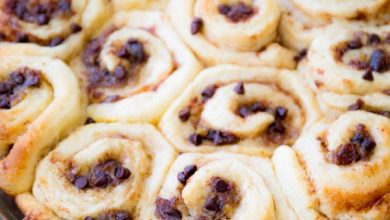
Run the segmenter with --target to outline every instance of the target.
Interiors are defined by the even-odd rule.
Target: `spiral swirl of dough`
[[[167,19],[163,14],[158,12],[133,11],[114,14],[114,18],[96,34],[94,40],[90,41],[82,56],[78,57],[72,62],[72,66],[82,79],[84,87],[88,90],[90,104],[88,108],[88,115],[97,121],[109,122],[116,121],[156,122],[169,105],[184,89],[201,69],[202,67],[189,50],[179,39],[171,28]]]
[[[153,126],[146,124],[92,124],[81,128],[66,139],[39,164],[36,175],[36,179],[31,194],[23,194],[17,198],[18,204],[27,216],[32,218],[41,216],[54,215],[62,219],[83,219],[87,217],[96,218],[112,213],[126,213],[131,217],[137,219],[149,219],[153,214],[154,199],[159,189],[167,171],[176,154],[173,149]],[[109,181],[103,186],[93,182],[93,176],[98,174],[98,167],[102,165],[115,167],[114,177],[110,173]],[[89,188],[80,189],[77,184],[70,181],[69,173],[87,176],[82,172],[88,172],[90,169]],[[123,167],[131,173],[125,178],[118,177],[118,167]],[[115,165],[106,165],[111,163]]]
[[[390,139],[389,135],[390,127],[390,120],[384,117],[361,111],[345,113],[333,121],[322,121],[315,125],[298,139],[293,148],[283,147],[276,150],[273,159],[278,179],[287,198],[301,219],[321,219],[325,217],[329,219],[387,219],[390,214],[389,210],[390,176],[389,170],[390,166]]]
[[[385,95],[390,86],[390,44],[386,41],[390,35],[390,26],[372,27],[366,26],[362,27],[339,25],[334,25],[315,39],[308,51],[306,59],[303,60],[299,66],[299,70],[304,74],[318,95],[319,101],[325,112],[342,112],[346,110],[360,98],[372,110],[390,110],[388,106],[389,95]]]
[[[202,61],[208,65],[213,65],[227,63],[256,66],[263,65],[290,68],[294,68],[295,64],[293,59],[294,55],[292,52],[276,44],[272,44],[267,47],[275,38],[279,21],[280,14],[280,10],[275,0],[234,1],[212,0],[191,0],[187,1],[175,0],[171,0],[166,8],[174,26],[184,40],[195,52]],[[193,27],[197,33],[193,33]]]
[[[253,154],[272,154],[274,148],[281,144],[286,143],[292,144],[301,131],[317,120],[320,116],[315,98],[307,86],[301,83],[302,78],[295,72],[270,68],[257,68],[223,65],[207,69],[199,74],[199,76],[189,87],[174,103],[169,109],[160,122],[160,127],[169,140],[182,152],[208,152],[218,150],[225,150]],[[243,91],[238,91],[241,85]]]
[[[29,55],[48,56],[67,60],[79,52],[83,45],[84,37],[90,33],[91,29],[95,28],[102,19],[107,17],[108,15],[104,13],[104,0],[79,1],[75,0],[59,0],[47,1],[41,0],[37,1],[27,0],[20,0],[16,1],[10,0],[1,0],[0,5],[0,55]]]
[[[31,187],[34,177],[34,173],[36,165],[41,158],[52,146],[59,138],[67,134],[69,130],[82,123],[84,119],[84,105],[82,101],[80,92],[75,75],[62,61],[48,58],[35,58],[23,56],[5,57],[0,58],[0,65],[1,93],[0,97],[1,101],[0,116],[0,188],[10,194],[22,193]]]
[[[253,157],[227,153],[197,154],[195,153],[181,154],[172,165],[163,185],[156,202],[155,214],[157,219],[165,219],[161,215],[166,214],[168,209],[174,209],[180,212],[182,219],[195,219],[200,218],[209,219],[221,217],[227,219],[297,219],[295,214],[287,202],[276,179],[273,167],[269,160],[259,157]],[[186,172],[192,168],[191,175],[187,175],[184,182],[180,175],[184,172]],[[211,205],[214,198],[217,198],[217,205],[219,206],[217,210]],[[169,203],[168,208],[160,203],[164,202]],[[222,186],[228,184],[227,188]]]

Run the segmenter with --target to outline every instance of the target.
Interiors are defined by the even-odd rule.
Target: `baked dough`
[[[67,219],[82,220],[87,217],[96,218],[111,215],[126,214],[134,219],[150,219],[153,214],[154,200],[159,190],[170,165],[174,159],[176,153],[163,137],[152,125],[144,124],[114,124],[93,124],[82,127],[60,143],[57,148],[41,161],[38,167],[32,193],[27,193],[17,196],[16,200],[18,205],[26,215],[26,218],[37,219],[55,215],[57,219]],[[121,178],[118,171],[122,167],[131,173]],[[88,178],[87,187],[77,182],[81,176]],[[102,176],[106,179],[103,185],[97,181]],[[98,173],[105,172],[103,176]]]
[[[294,53],[286,49],[275,43],[271,43],[276,37],[280,14],[280,9],[275,0],[256,0],[252,1],[246,0],[239,3],[235,2],[218,0],[171,0],[167,6],[167,10],[173,25],[177,31],[188,45],[205,64],[209,66],[226,63],[255,66],[263,65],[276,67],[291,68],[295,68]],[[195,24],[197,20],[201,23],[196,34],[192,33]],[[247,14],[232,13],[240,7],[245,9]],[[223,13],[221,7],[230,8]]]
[[[80,76],[83,86],[88,93],[90,104],[88,108],[88,115],[97,121],[104,122],[122,121],[131,122],[156,122],[174,99],[180,94],[202,68],[202,66],[172,30],[165,15],[159,12],[133,11],[129,12],[118,13],[100,30],[94,35],[94,39],[90,41],[83,53],[72,62],[72,67]]]
[[[244,219],[248,220],[255,219],[297,219],[297,217],[292,209],[283,195],[280,187],[276,180],[274,169],[269,159],[226,153],[198,154],[193,153],[181,154],[171,167],[156,201],[155,210],[155,219],[162,219],[161,214],[167,213],[167,207],[162,206],[162,200],[169,204],[170,207],[179,211],[183,219],[219,219],[223,216],[222,219]],[[216,207],[212,204],[216,197]]]
[[[385,117],[362,111],[345,113],[333,121],[322,121],[315,125],[298,139],[293,148],[284,146],[277,149],[272,159],[275,167],[277,177],[284,193],[300,219],[386,219],[390,216],[389,209],[390,190],[389,186],[390,176],[389,170],[390,166],[390,139],[389,135],[390,129],[390,120]]]
[[[275,148],[281,144],[293,144],[300,133],[318,119],[321,115],[314,96],[306,85],[301,82],[302,79],[297,72],[264,67],[260,68],[244,67],[229,65],[222,65],[204,70],[199,75],[180,97],[176,100],[163,117],[159,125],[164,134],[175,146],[180,152],[209,152],[221,150],[252,154],[271,155]],[[239,88],[243,88],[241,93]]]
[[[6,192],[13,195],[19,193],[29,190],[34,179],[35,168],[38,162],[53,146],[53,144],[66,134],[72,129],[84,122],[85,112],[85,103],[82,102],[80,91],[77,83],[77,79],[69,67],[59,60],[40,57],[12,56],[0,58],[1,103],[0,114],[0,188]],[[13,85],[13,89],[9,89],[8,85]],[[8,89],[4,90],[6,84]]]

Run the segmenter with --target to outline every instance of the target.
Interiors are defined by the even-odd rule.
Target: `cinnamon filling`
[[[83,56],[83,62],[85,66],[89,84],[88,87],[90,98],[95,102],[114,102],[119,100],[122,98],[117,95],[105,96],[97,91],[99,88],[116,87],[124,86],[130,80],[135,78],[138,71],[147,61],[148,57],[144,48],[143,43],[135,39],[129,39],[125,44],[120,47],[115,49],[115,55],[122,60],[111,72],[106,68],[101,66],[100,63],[99,56],[102,50],[103,45],[107,38],[114,30],[109,30],[98,38],[91,41],[85,50]]]
[[[100,163],[96,165],[86,173],[79,174],[76,168],[71,168],[69,172],[67,173],[66,177],[76,188],[84,190],[85,189],[101,188],[105,188],[110,186],[114,186],[118,185],[127,179],[131,176],[130,170],[122,166],[121,163],[115,160],[107,160],[106,162]]]
[[[0,83],[0,109],[10,109],[16,104],[20,101],[21,95],[29,88],[35,88],[40,86],[41,80],[41,73],[40,71],[27,68],[23,68],[11,73],[8,78]]]
[[[10,16],[7,19],[3,20],[0,29],[0,41],[20,43],[35,43],[42,46],[54,47],[60,45],[71,35],[80,32],[83,28],[78,24],[74,23],[70,25],[68,30],[63,34],[55,36],[49,39],[43,39],[26,33],[17,26],[19,25],[13,25],[15,22],[12,17],[14,17],[25,22],[38,24],[40,26],[47,25],[50,21],[50,20],[58,17],[67,18],[71,17],[73,13],[70,0],[60,0],[56,1],[52,0],[43,2],[44,1],[28,0],[6,0],[3,4],[4,12]]]
[[[334,164],[343,166],[352,164],[359,161],[368,159],[375,147],[376,143],[370,134],[367,130],[365,125],[361,124],[357,124],[355,132],[348,142],[339,146],[336,150],[330,153],[328,159]]]
[[[115,210],[111,210],[111,211],[106,212],[97,216],[98,217],[92,217],[88,216],[83,219],[85,220],[131,220],[133,219],[131,215],[131,214],[126,211]]]
[[[220,4],[218,7],[218,11],[220,14],[225,16],[227,20],[234,23],[243,22],[249,19],[254,15],[256,14],[257,10],[253,7],[244,3],[245,2],[239,2],[236,4],[231,4],[233,5],[225,4]]]
[[[378,110],[370,109],[370,107],[366,105],[365,104],[363,100],[359,99],[357,101],[348,107],[348,110],[351,111],[363,110],[369,112],[376,114],[381,115],[385,117],[390,118],[390,111]]]

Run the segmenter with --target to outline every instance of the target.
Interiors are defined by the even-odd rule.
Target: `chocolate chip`
[[[371,34],[368,36],[368,40],[367,41],[369,45],[376,45],[380,43],[381,43],[381,39],[379,35],[375,34]]]
[[[136,40],[130,40],[126,43],[125,47],[127,51],[127,52],[130,56],[130,62],[133,63],[141,63],[145,61],[146,61],[146,57],[147,57],[142,43]]]
[[[333,162],[337,165],[348,165],[359,160],[361,158],[359,153],[355,145],[351,143],[347,143],[347,144],[342,145],[336,152],[333,158]]]
[[[194,35],[200,32],[203,26],[203,20],[200,18],[194,18],[191,24],[191,34]]]
[[[243,118],[245,118],[253,114],[252,110],[248,106],[242,105],[243,106],[239,106],[238,111],[238,115]]]
[[[213,196],[208,198],[207,198],[206,202],[204,206],[205,209],[213,212],[220,212],[221,210],[221,208],[218,203],[218,196]]]
[[[16,42],[19,43],[27,43],[29,42],[29,38],[27,34],[21,32],[17,32],[15,39]]]
[[[81,176],[77,178],[76,179],[74,183],[75,185],[78,189],[84,189],[88,187],[88,179],[86,177],[82,176]]]
[[[48,15],[46,14],[40,14],[36,16],[37,22],[39,25],[47,25],[49,23],[50,19]]]
[[[287,109],[283,107],[277,107],[275,113],[276,118],[280,119],[282,120],[286,118],[288,114],[288,109]]]
[[[222,4],[218,6],[218,9],[219,13],[226,16],[230,11],[231,10],[230,6],[229,6],[225,4]]]
[[[9,97],[5,95],[1,95],[0,98],[0,108],[3,109],[10,109],[11,107],[11,103],[9,98],[7,98]]]
[[[94,182],[94,186],[96,187],[105,188],[108,184],[109,180],[107,176],[108,175],[103,174],[99,174],[95,177]]]
[[[372,71],[370,70],[366,70],[363,76],[362,77],[364,80],[369,81],[374,81],[374,77]]]
[[[268,133],[272,135],[280,135],[284,134],[286,129],[285,128],[281,121],[277,120],[269,126],[267,130]]]
[[[206,101],[214,96],[215,93],[217,88],[215,85],[209,85],[211,86],[207,86],[202,92],[201,95],[204,101]]]
[[[306,57],[308,51],[306,50],[308,49],[304,49],[300,51],[299,52],[295,57],[294,55],[294,60],[297,62],[301,61],[302,59]]]
[[[240,3],[230,6],[229,5],[230,9],[228,12],[227,11],[223,11],[228,13],[222,13],[220,14],[224,14],[229,21],[234,22],[238,22],[243,21],[251,17],[255,12],[254,8],[242,2],[238,2]]]
[[[214,190],[220,193],[223,193],[229,190],[229,184],[227,182],[220,178],[217,178],[214,182],[213,184]]]
[[[50,48],[51,47],[54,47],[59,45],[63,43],[64,42],[64,38],[60,37],[56,37],[52,39],[51,39],[49,43]]]
[[[376,144],[376,142],[370,138],[364,138],[361,144],[361,148],[363,148],[366,152],[370,152],[375,148]]]
[[[41,79],[40,75],[36,74],[31,74],[27,75],[27,77],[25,81],[25,86],[29,86],[36,87],[40,85],[40,81]]]
[[[363,100],[359,99],[356,101],[356,102],[348,107],[348,111],[353,111],[360,110],[364,107],[364,103],[365,104]]]
[[[166,199],[161,198],[157,198],[155,203],[156,205],[155,215],[159,218],[163,220],[178,220],[182,219],[182,215],[180,211],[178,209],[174,208],[170,201]]]
[[[203,138],[201,135],[194,133],[195,134],[191,134],[189,137],[189,140],[193,145],[198,146],[202,144]]]
[[[379,49],[375,49],[371,55],[370,62],[370,68],[374,71],[378,72],[382,72],[386,71],[389,67],[390,63],[389,58],[387,54],[384,50]]]
[[[241,95],[245,94],[244,82],[243,84],[243,82],[239,82],[234,88],[234,90],[237,94]]]
[[[25,79],[25,76],[24,78],[23,74],[17,72],[13,72],[12,74],[11,72],[11,77],[14,82],[18,85],[22,85],[24,83]]]
[[[85,123],[86,124],[92,124],[97,122],[92,118],[88,117]]]
[[[237,143],[239,140],[239,138],[233,134],[229,132],[225,132],[216,130],[209,130],[207,134],[207,139],[213,142],[213,144],[217,145],[217,146],[233,144]]]
[[[266,105],[261,102],[256,102],[252,104],[251,107],[250,106],[252,112],[256,113],[262,111],[266,111],[267,109]]]
[[[180,183],[185,184],[186,184],[186,183],[189,177],[190,178],[197,170],[197,166],[195,165],[190,165],[186,166],[182,172],[178,173],[177,177]]]
[[[116,212],[115,216],[115,220],[130,220],[132,219],[129,213],[123,211],[120,211]]]
[[[348,48],[351,49],[358,49],[362,47],[363,46],[362,42],[360,38],[356,38],[348,42]]]
[[[95,219],[89,216],[88,216],[83,219],[85,220],[93,220]]]
[[[125,58],[129,58],[130,56],[130,54],[128,53],[126,48],[122,48],[115,54],[119,57],[125,59]]]
[[[131,174],[130,170],[124,167],[117,167],[115,170],[115,177],[118,179],[123,180],[128,179],[131,175]]]
[[[366,61],[364,60],[350,60],[349,63],[349,65],[359,70],[366,70],[370,68],[370,64]]]
[[[126,71],[125,67],[121,65],[117,65],[119,66],[115,67],[114,71],[114,75],[116,79],[121,80],[125,79],[127,74]]]
[[[183,122],[184,122],[188,121],[191,115],[191,109],[188,105],[188,107],[186,107],[179,112],[179,119]]]
[[[70,26],[71,32],[74,34],[79,32],[82,31],[82,27],[78,24],[76,23],[72,23]]]

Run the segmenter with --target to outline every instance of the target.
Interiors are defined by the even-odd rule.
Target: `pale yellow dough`
[[[28,218],[35,219],[47,218],[54,215],[53,219],[62,219],[83,220],[87,215],[94,218],[110,210],[128,211],[134,219],[151,219],[153,212],[154,200],[170,165],[176,156],[176,152],[153,126],[148,124],[114,124],[94,124],[85,126],[76,131],[58,145],[46,158],[42,160],[38,167],[32,193],[27,193],[17,196],[16,201]],[[131,172],[130,178],[115,186],[108,186],[107,188],[82,190],[77,189],[65,176],[69,169],[69,162],[81,169],[88,169],[98,163],[108,159],[113,159],[118,161]]]
[[[9,110],[5,109],[0,109],[0,154],[1,158],[0,163],[0,188],[6,192],[13,195],[19,193],[24,192],[29,190],[33,182],[35,169],[38,162],[53,146],[60,138],[67,134],[70,130],[83,123],[85,119],[85,103],[82,102],[80,90],[75,75],[68,66],[59,60],[42,57],[11,56],[11,57],[0,57],[0,79],[8,78],[12,72],[23,68],[27,68],[41,72],[41,85],[36,88],[29,88],[22,96],[20,101]],[[8,153],[9,145],[13,145],[12,149]]]

